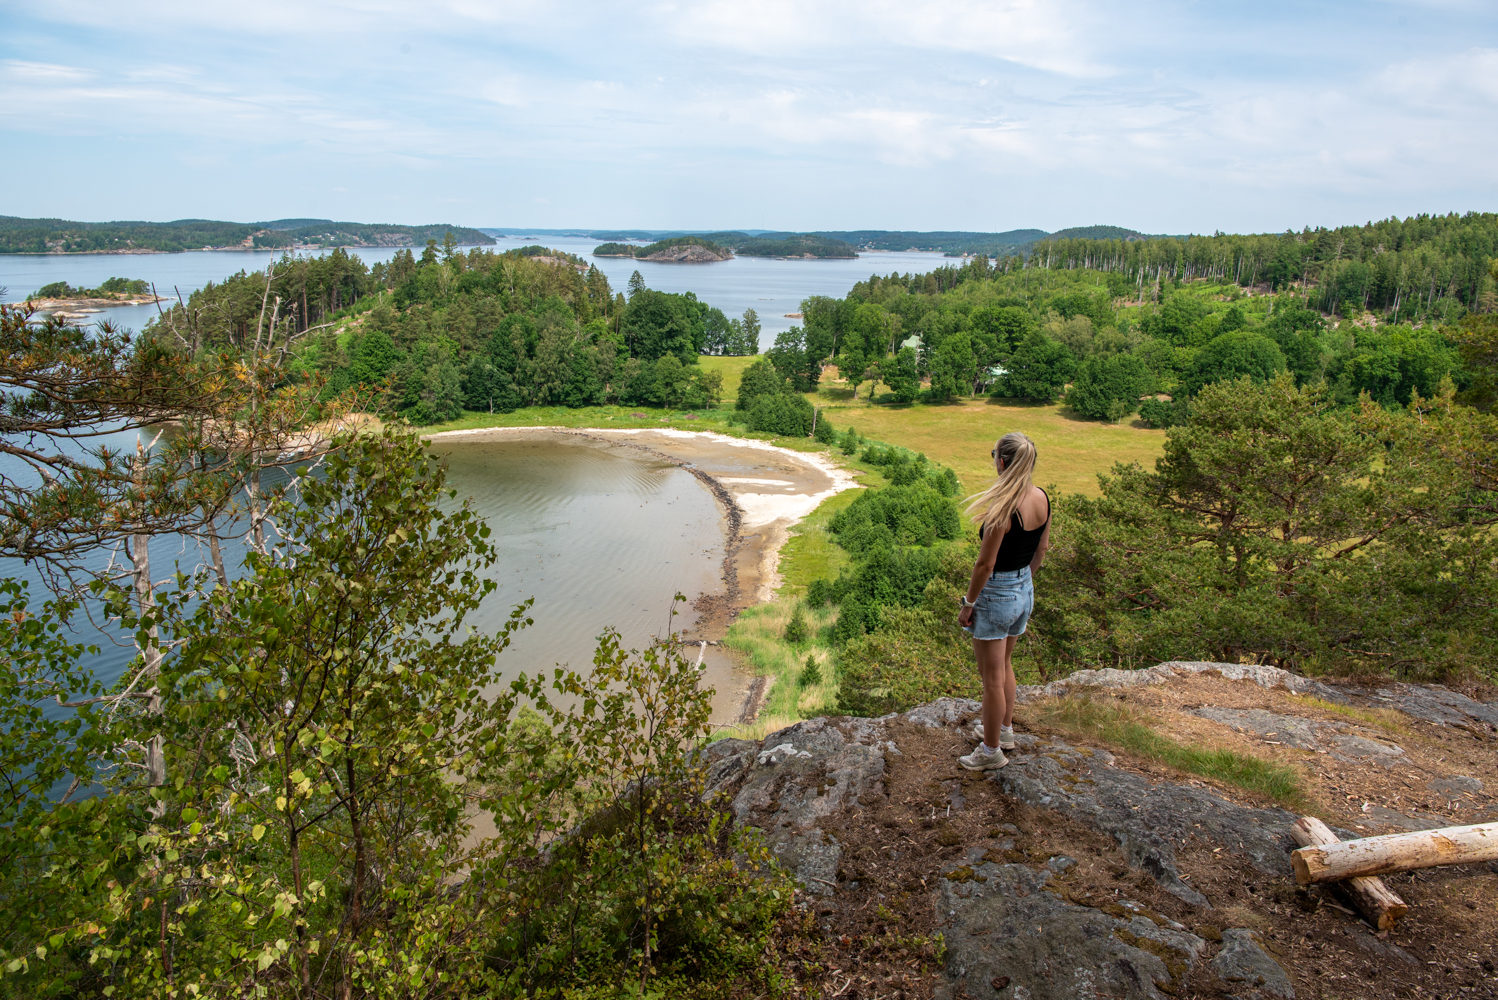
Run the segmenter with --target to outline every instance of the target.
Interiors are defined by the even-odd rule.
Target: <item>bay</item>
[[[481,631],[497,631],[515,605],[532,597],[534,625],[517,634],[498,662],[502,680],[566,663],[586,674],[599,636],[608,626],[618,629],[627,647],[642,648],[654,636],[685,630],[697,616],[689,606],[677,605],[678,617],[671,619],[672,600],[679,591],[691,602],[701,594],[720,591],[724,552],[723,515],[713,497],[689,471],[669,461],[625,447],[565,434],[532,432],[519,440],[468,442],[433,441],[433,450],[448,463],[449,484],[489,525],[499,558],[486,573],[498,586],[468,622]]]

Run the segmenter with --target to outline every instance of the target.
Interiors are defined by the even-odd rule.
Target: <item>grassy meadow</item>
[[[851,394],[834,384],[818,393],[815,401],[840,432],[851,424],[862,435],[925,453],[931,459],[955,470],[966,494],[985,488],[994,475],[990,451],[998,438],[1012,431],[1022,431],[1037,443],[1036,484],[1057,487],[1062,493],[1098,494],[1097,474],[1110,471],[1114,464],[1136,462],[1150,469],[1162,451],[1165,431],[1146,429],[1135,421],[1113,424],[1079,418],[1060,404],[1024,404],[1002,399],[965,399],[946,405],[870,403],[848,399]]]

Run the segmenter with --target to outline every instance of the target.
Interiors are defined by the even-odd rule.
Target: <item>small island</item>
[[[618,243],[604,243],[593,250],[594,256],[609,256],[630,257],[635,259],[666,262],[711,262],[731,259],[733,255],[730,251],[707,239],[689,236],[661,240],[647,246],[641,247]]]
[[[111,277],[96,288],[77,288],[65,281],[53,282],[27,296],[26,304],[38,312],[53,314],[65,318],[82,318],[84,314],[115,306],[149,304],[166,300],[153,293],[146,280]]]
[[[858,257],[857,248],[843,240],[808,234],[769,234],[756,237],[747,237],[732,245],[733,252],[740,256],[791,258],[822,258],[849,259]]]

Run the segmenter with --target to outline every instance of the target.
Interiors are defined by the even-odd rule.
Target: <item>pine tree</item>
[[[801,606],[799,602],[795,607],[791,618],[785,629],[784,640],[794,645],[799,645],[805,642],[809,637],[809,628]]]
[[[814,654],[809,653],[799,677],[799,683],[802,688],[820,684],[823,678],[819,665]]]

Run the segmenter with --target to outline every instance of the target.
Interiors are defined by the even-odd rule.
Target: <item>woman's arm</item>
[[[985,531],[966,595],[967,603],[960,612],[958,621],[960,625],[967,626],[972,623],[974,612],[972,605],[992,575],[997,553],[1009,525],[1005,524]]]
[[[1035,572],[1043,563],[1045,554],[1049,545],[1049,537],[1050,521],[1048,520],[1038,544],[1035,554],[1030,562],[1029,567],[1032,577]]]

